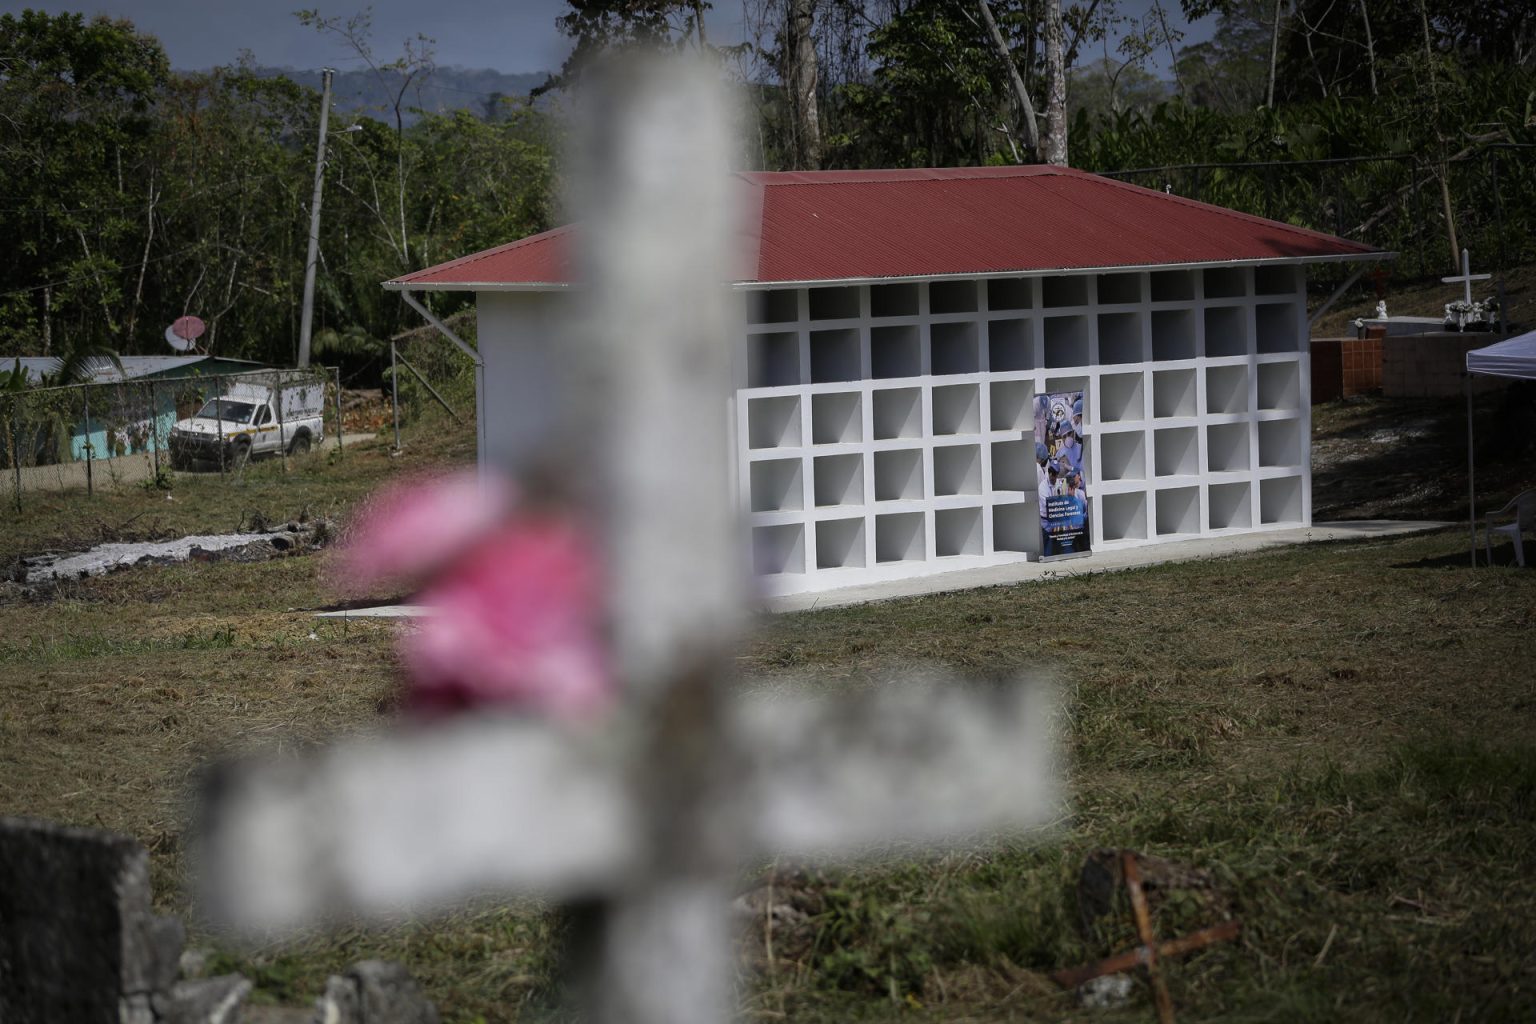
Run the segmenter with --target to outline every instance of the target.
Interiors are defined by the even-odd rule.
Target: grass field
[[[1174,964],[1169,977],[1181,1021],[1506,1021],[1536,1019],[1536,617],[1536,572],[1466,566],[1464,529],[1400,539],[1341,543],[773,618],[741,655],[741,672],[764,686],[868,686],[916,664],[944,665],[980,678],[1049,670],[1063,683],[1071,806],[1055,828],[961,855],[844,869],[754,864],[741,877],[756,906],[778,907],[768,958],[763,915],[743,921],[744,1017],[774,1020],[1151,1020],[1146,992],[1120,1011],[1081,1011],[1046,978],[1050,970],[1102,956],[1130,936],[1129,923],[1091,940],[1079,936],[1073,882],[1084,855],[1100,846],[1128,846],[1209,870],[1218,886],[1208,898],[1173,897],[1156,905],[1159,932],[1172,936],[1230,913],[1244,921],[1244,937]],[[324,557],[143,569],[70,585],[50,600],[0,603],[0,810],[119,830],[148,845],[161,906],[187,914],[182,843],[189,778],[215,751],[312,740],[387,723],[397,687],[390,625],[318,622],[307,611],[334,599],[323,586]],[[536,905],[479,907],[405,927],[326,934],[256,951],[216,947],[215,964],[253,977],[260,1000],[299,1004],[315,998],[327,973],[371,954],[405,961],[455,1023],[546,1017],[557,919]],[[0,539],[5,555],[122,534],[232,528],[252,511],[275,522],[308,510],[342,515],[359,494],[405,467],[462,458],[462,442],[444,436],[392,458],[380,447],[298,466],[287,481],[256,474],[242,491],[177,481],[175,499],[140,491],[44,504]],[[1318,415],[1322,439],[1389,429],[1403,410],[1364,404]]]

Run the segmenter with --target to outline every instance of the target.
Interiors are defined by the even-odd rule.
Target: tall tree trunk
[[[994,19],[987,0],[977,0],[979,9],[997,53],[1007,66],[1022,116],[1022,142],[1031,159],[1038,159],[1039,135],[1035,110],[1032,100],[1004,39]]]
[[[1068,140],[1066,98],[1066,71],[1064,55],[1064,30],[1060,0],[1047,0],[1045,30],[1047,73],[1046,113],[1047,127],[1043,148],[1044,162],[1059,166],[1068,166]]]
[[[821,163],[821,138],[817,107],[817,88],[818,68],[812,28],[812,0],[787,0],[788,5],[785,23],[785,34],[783,79],[790,105],[791,154],[794,170],[817,170]]]
[[[1452,201],[1449,188],[1450,165],[1446,155],[1445,137],[1440,130],[1440,112],[1436,69],[1429,22],[1425,0],[1419,0],[1423,42],[1432,101],[1432,109],[1440,155],[1438,174],[1443,212],[1451,254],[1452,273],[1459,269],[1459,255],[1460,251]]]
[[[1363,25],[1367,52],[1367,62],[1371,94],[1375,96],[1379,95],[1376,74],[1376,57],[1370,21],[1366,5],[1366,0],[1357,0]]]
[[[1268,84],[1266,106],[1272,109],[1274,107],[1278,53],[1278,43],[1283,0],[1275,0],[1272,24],[1272,31],[1268,73]]]

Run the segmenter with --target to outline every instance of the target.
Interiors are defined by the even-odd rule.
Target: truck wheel
[[[178,471],[187,471],[190,467],[190,459],[183,453],[172,451],[170,458],[171,469]]]
[[[251,441],[247,438],[241,438],[233,443],[230,450],[230,467],[235,470],[243,469],[249,460],[251,453]]]
[[[289,450],[289,455],[294,455],[307,454],[311,448],[311,438],[309,432],[299,432],[290,443]]]

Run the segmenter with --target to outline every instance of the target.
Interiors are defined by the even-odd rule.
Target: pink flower
[[[418,600],[429,612],[400,639],[400,652],[411,679],[406,704],[418,713],[431,714],[490,706],[521,707],[563,718],[584,718],[604,709],[612,699],[611,675],[602,634],[602,573],[593,536],[574,521],[546,512],[514,510],[511,487],[496,481],[485,488],[472,476],[458,476],[390,490],[372,502],[353,528],[353,539],[341,556],[338,576],[356,589],[388,579],[424,580]]]
[[[583,717],[604,709],[611,696],[610,675],[599,627],[602,610],[600,573],[589,538],[573,526],[553,518],[516,517],[470,549],[432,582],[420,597],[433,612],[402,639],[402,654],[412,678],[409,703],[418,710],[432,712],[488,705],[527,705],[561,717]]]

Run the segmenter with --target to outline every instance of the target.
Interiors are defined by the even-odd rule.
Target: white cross
[[[1049,695],[1041,686],[971,686],[956,680],[916,679],[849,700],[760,695],[746,700],[731,692],[731,656],[748,620],[745,544],[729,497],[724,407],[729,391],[733,306],[724,282],[734,264],[725,105],[716,71],[674,64],[633,69],[611,80],[587,108],[585,175],[577,175],[584,222],[585,314],[562,345],[572,416],[563,443],[595,465],[607,544],[614,654],[625,702],[615,721],[594,730],[528,717],[474,716],[385,738],[349,741],[288,762],[248,763],[223,769],[205,808],[199,855],[209,910],[227,922],[262,934],[291,929],[334,915],[389,917],[478,893],[518,889],[597,906],[577,969],[597,1022],[712,1024],[730,1013],[729,880],[741,858],[761,855],[846,856],[891,843],[940,846],[974,842],[976,833],[1038,824],[1054,813]],[[649,454],[659,442],[673,457],[660,466]]]
[[[1464,299],[1469,306],[1474,302],[1471,285],[1473,281],[1490,280],[1491,274],[1479,274],[1475,275],[1470,272],[1469,249],[1463,248],[1461,254],[1461,274],[1441,278],[1443,283],[1464,283]]]

